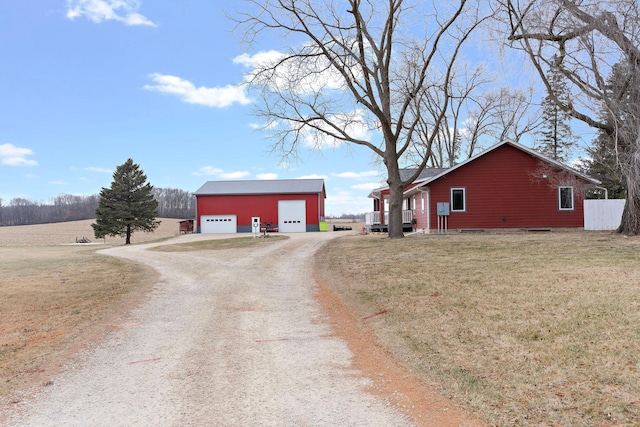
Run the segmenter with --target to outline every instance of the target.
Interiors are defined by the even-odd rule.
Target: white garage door
[[[237,215],[201,215],[201,233],[237,233]]]
[[[278,203],[279,232],[306,232],[306,204],[305,200],[280,200]]]

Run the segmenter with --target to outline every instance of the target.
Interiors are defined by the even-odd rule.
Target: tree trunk
[[[399,172],[399,168],[396,162],[387,162],[393,166],[387,167],[388,175],[387,184],[388,182],[390,194],[389,201],[388,235],[390,239],[404,238],[402,217],[403,203],[403,193],[404,187]]]
[[[620,225],[616,231],[621,234],[634,236],[636,235],[640,235],[640,198],[640,176],[633,177],[628,175],[627,180],[627,194],[626,201]]]
[[[640,124],[634,133],[630,132],[626,134],[628,143],[622,145],[624,154],[619,160],[622,172],[626,180],[626,203],[623,212],[621,223],[616,231],[625,235],[640,235]]]
[[[129,224],[127,224],[126,237],[125,243],[126,245],[130,244],[131,230],[131,225]]]

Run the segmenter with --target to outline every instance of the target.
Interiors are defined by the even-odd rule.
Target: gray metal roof
[[[321,193],[326,197],[324,193],[324,179],[289,179],[287,180],[252,180],[230,181],[208,181],[195,192],[195,196],[206,195],[239,195],[262,194],[298,194]]]
[[[448,170],[448,168],[424,168],[417,178],[413,181],[415,182],[425,180],[439,175]],[[412,176],[416,169],[414,168],[401,168],[399,171],[401,179],[404,181],[406,181]],[[389,188],[388,186],[384,186],[375,189],[371,191],[368,197],[375,197],[375,195],[381,191]]]
[[[414,181],[417,181],[436,176],[447,170],[449,168],[424,168],[419,175]],[[416,169],[414,168],[405,168],[400,170],[400,176],[403,181],[407,180],[412,176]]]

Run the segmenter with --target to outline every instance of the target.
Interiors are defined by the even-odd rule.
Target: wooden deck
[[[388,232],[388,224],[375,224],[368,226],[368,227],[371,232],[384,232],[384,233]],[[403,223],[403,232],[409,232],[413,231],[413,225],[410,223]]]

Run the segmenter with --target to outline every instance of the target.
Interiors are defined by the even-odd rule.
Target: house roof
[[[424,177],[422,173],[414,182],[412,186],[405,191],[405,194],[413,192],[419,187],[428,184],[469,163],[484,155],[489,153],[504,145],[510,145],[539,159],[550,164],[575,175],[595,185],[600,184],[601,182],[562,163],[557,161],[521,144],[509,140],[505,140],[497,144],[448,169],[438,168],[426,168],[423,172],[427,171]],[[384,190],[388,189],[388,186],[376,189],[371,192],[369,196],[374,198],[379,197],[379,193]],[[411,168],[405,177],[410,177],[415,170]]]
[[[414,182],[421,181],[440,174],[449,168],[424,168],[420,173]],[[407,181],[415,172],[417,168],[405,168],[400,170],[400,177],[403,181]],[[381,191],[388,189],[388,186],[383,186],[375,189],[370,192],[369,197],[379,197]]]
[[[426,179],[427,179],[440,174],[448,170],[448,168],[424,168],[414,182],[420,181]],[[400,170],[400,176],[403,181],[408,180],[415,172],[417,168],[406,168]]]
[[[212,195],[241,195],[264,194],[299,194],[322,193],[325,198],[324,179],[290,179],[288,180],[251,180],[229,181],[208,181],[195,192],[195,196]]]

